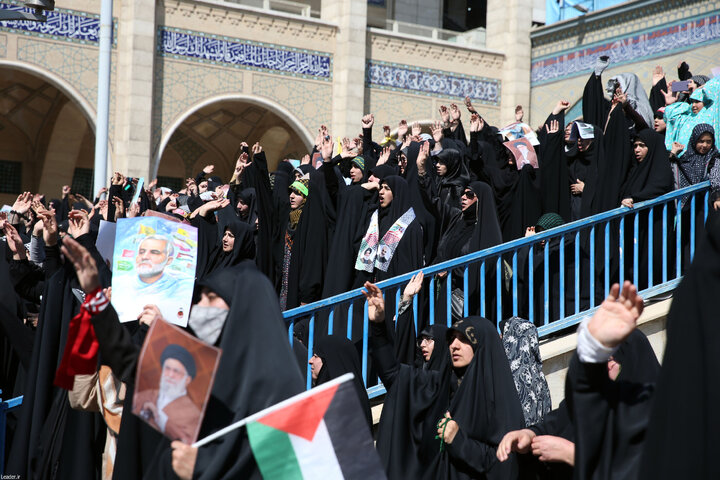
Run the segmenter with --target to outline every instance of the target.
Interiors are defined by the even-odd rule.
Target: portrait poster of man
[[[200,428],[221,356],[221,350],[206,344],[175,326],[163,321],[159,320],[153,323],[147,335],[139,358],[132,412],[171,440],[179,440],[190,445],[197,440]]]
[[[502,136],[508,140],[513,141],[523,138],[527,138],[532,145],[539,145],[540,143],[535,132],[528,124],[520,122],[515,122],[498,131]]]
[[[504,144],[512,153],[516,161],[516,165],[518,170],[522,169],[524,165],[529,164],[534,168],[539,168],[537,156],[535,151],[532,145],[527,138],[520,138],[520,139],[504,142]]]
[[[117,311],[121,322],[136,320],[146,305],[153,304],[157,306],[165,320],[183,327],[187,325],[188,315],[192,299],[197,258],[197,229],[189,225],[170,221],[157,217],[137,217],[118,220],[117,224],[113,257],[112,292],[112,303]]]

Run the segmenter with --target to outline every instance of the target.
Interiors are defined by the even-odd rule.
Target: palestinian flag
[[[348,374],[284,401],[257,414],[253,420],[247,423],[247,430],[252,450],[261,473],[266,480],[279,479],[355,479],[362,480],[387,478],[376,451],[352,381],[352,374]]]

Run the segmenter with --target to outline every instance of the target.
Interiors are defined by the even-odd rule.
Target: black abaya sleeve
[[[391,388],[400,370],[400,365],[395,357],[392,346],[387,336],[385,324],[372,322],[370,325],[371,334],[370,341],[372,346],[371,351],[372,357],[380,378],[387,391]]]
[[[661,91],[662,90],[667,91],[668,87],[665,78],[663,78],[651,88],[649,98],[649,102],[654,114],[660,108],[666,106],[665,98]]]
[[[103,364],[107,364],[118,378],[125,383],[134,385],[136,366],[140,348],[133,340],[128,330],[120,324],[116,311],[112,305],[108,305],[103,311],[91,318],[100,348],[100,355]]]
[[[593,71],[590,76],[585,86],[583,94],[582,102],[583,122],[599,126],[602,128],[605,124],[608,113],[610,109],[610,102],[604,97],[604,93],[601,76],[597,76]]]
[[[460,427],[452,443],[447,445],[447,449],[452,461],[453,465],[460,471],[475,478],[489,471],[498,461],[496,455],[497,446],[492,446],[484,442],[470,438]]]
[[[569,172],[568,165],[563,154],[564,142],[564,114],[559,115],[550,115],[546,121],[545,125],[549,125],[551,121],[555,120],[559,121],[559,130],[555,133],[544,135],[545,139],[542,152],[539,158],[541,192],[542,196],[542,213],[557,213],[567,222],[570,218],[570,209],[571,201],[570,197]]]

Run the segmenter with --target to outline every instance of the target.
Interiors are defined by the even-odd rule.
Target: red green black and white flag
[[[259,469],[265,480],[282,479],[319,479],[323,480],[340,479],[352,480],[385,479],[385,474],[374,446],[352,379],[352,374],[348,374],[279,403],[225,429],[246,425],[249,441]],[[197,443],[203,444],[212,439],[208,439]]]

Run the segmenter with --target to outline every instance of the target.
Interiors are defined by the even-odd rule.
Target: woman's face
[[[235,236],[230,230],[226,229],[223,236],[222,240],[222,244],[223,252],[231,252],[234,247]]]
[[[648,148],[642,140],[639,139],[634,141],[633,146],[633,150],[635,158],[638,162],[642,162],[645,158],[648,152]]]
[[[441,176],[445,176],[447,173],[447,167],[445,164],[441,163],[437,163],[436,168],[437,175],[443,177]]]
[[[466,367],[472,360],[474,356],[474,352],[472,347],[466,338],[462,336],[459,332],[454,332],[449,344],[449,348],[454,369],[455,368],[459,368]]]
[[[693,113],[696,114],[703,108],[704,108],[704,103],[701,101],[693,101],[691,108]]]
[[[247,215],[248,212],[250,207],[241,200],[239,200],[237,204],[237,208],[239,213],[243,216]]]
[[[300,207],[302,204],[304,197],[296,192],[292,191],[289,196],[291,209],[294,210]]]
[[[588,150],[592,144],[593,140],[594,139],[579,139],[578,142],[578,149],[580,152],[584,152]]]
[[[713,136],[707,132],[702,134],[697,142],[696,141],[695,149],[699,154],[704,155],[708,153],[712,149],[714,141]]]
[[[392,191],[389,186],[385,183],[383,183],[380,188],[379,193],[380,207],[385,208],[391,204],[393,200],[393,195]]]
[[[564,139],[566,143],[572,143],[570,139],[573,123],[571,122],[565,127],[564,134]]]
[[[423,357],[426,362],[430,360],[432,353],[434,349],[434,339],[424,336],[422,336],[419,342],[420,347]]]
[[[662,133],[666,131],[666,124],[663,118],[655,118],[654,121],[654,130],[659,133]]]
[[[361,181],[363,177],[363,173],[361,169],[359,169],[354,163],[351,167],[350,172],[350,177],[352,181],[352,183],[357,183]]]
[[[464,212],[468,207],[473,205],[477,202],[477,198],[474,191],[468,188],[465,191],[461,197],[461,207]]]
[[[323,362],[321,357],[314,353],[308,363],[311,365],[311,375],[313,380],[317,380],[317,378],[323,366]]]

